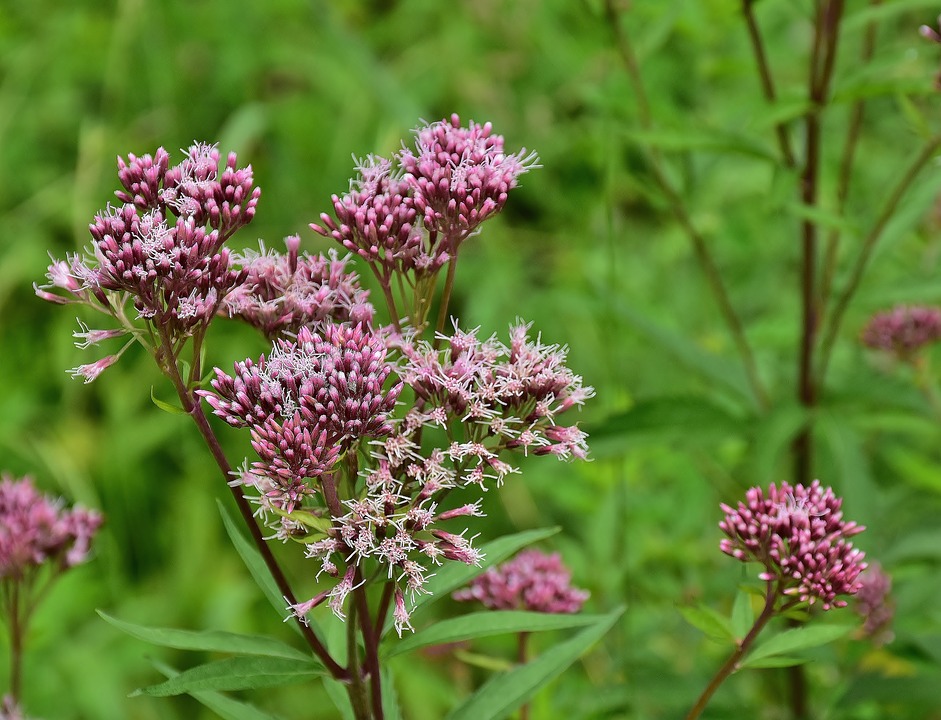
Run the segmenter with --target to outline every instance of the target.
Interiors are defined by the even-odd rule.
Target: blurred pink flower
[[[766,494],[760,487],[751,488],[746,494],[746,503],[739,502],[737,509],[722,503],[722,510],[727,514],[718,526],[728,537],[720,542],[720,548],[723,552],[744,562],[758,561],[765,568],[759,577],[764,580],[777,583],[779,592],[811,604],[820,599],[824,610],[847,605],[839,596],[855,594],[862,586],[859,575],[866,567],[863,554],[847,540],[865,529],[855,523],[842,521],[842,499],[835,496],[830,488],[823,488],[817,479],[807,488],[799,484],[792,488],[786,481],[778,488],[772,483]]]
[[[454,593],[454,599],[461,601],[479,600],[488,608],[498,610],[524,610],[547,613],[577,613],[589,596],[589,592],[570,586],[571,573],[564,565],[558,553],[549,555],[537,550],[527,550],[516,556],[513,560],[488,570],[474,579],[468,587]]]
[[[941,339],[941,308],[924,306],[899,306],[891,310],[878,313],[872,316],[861,334],[861,342],[868,347],[892,353],[902,359],[907,359],[920,349]]]
[[[88,556],[91,541],[102,523],[102,518],[99,513],[79,507],[64,509],[60,501],[39,493],[28,476],[19,480],[5,474],[0,479],[0,580],[21,581],[47,563],[55,569],[63,570],[83,562]]]

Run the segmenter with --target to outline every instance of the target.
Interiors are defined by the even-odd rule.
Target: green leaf
[[[616,311],[634,330],[659,347],[688,369],[733,391],[740,397],[747,399],[756,407],[755,402],[744,372],[739,363],[730,360],[705,351],[689,339],[689,334],[673,330],[650,319],[648,315],[621,302],[613,300]]]
[[[561,528],[552,528],[531,530],[501,537],[484,545],[480,548],[484,556],[479,566],[466,565],[458,562],[452,562],[442,567],[426,584],[426,589],[431,595],[423,595],[415,602],[415,609],[427,606],[456,589],[465,585],[492,565],[500,562],[522,548],[557,534]],[[387,632],[392,625],[390,620],[383,632]]]
[[[819,228],[833,229],[842,231],[850,236],[858,236],[859,228],[845,217],[831,211],[818,207],[795,202],[784,204],[785,209],[797,218],[810,221]]]
[[[880,559],[887,564],[898,564],[920,560],[931,560],[936,561],[941,560],[941,530],[925,530],[908,534],[879,555]]]
[[[802,658],[780,655],[776,655],[759,659],[753,662],[745,662],[739,667],[760,668],[767,668],[790,667],[803,664],[809,662],[809,658]]]
[[[687,396],[661,397],[640,401],[628,410],[610,417],[602,423],[587,429],[593,442],[611,439],[631,439],[640,436],[651,436],[677,437],[711,442],[716,436],[739,435],[744,431],[744,421],[717,404],[703,397],[691,395]]]
[[[468,665],[492,672],[505,672],[511,670],[514,666],[513,662],[504,657],[495,657],[491,655],[476,653],[464,650],[457,650],[453,653],[455,658]]]
[[[655,147],[669,151],[692,151],[696,150],[728,154],[737,153],[776,162],[777,158],[765,143],[759,140],[747,137],[741,133],[722,130],[706,129],[698,127],[669,130],[628,130],[626,134],[628,138],[641,145],[648,147]]]
[[[220,631],[194,631],[175,629],[147,627],[117,619],[98,609],[97,614],[111,625],[132,636],[159,646],[188,650],[197,650],[248,655],[257,655],[305,661],[311,659],[309,655],[273,638],[240,634]]]
[[[794,403],[781,402],[767,415],[759,420],[755,427],[753,445],[750,451],[751,477],[756,484],[764,485],[769,482],[778,480],[778,462],[786,447],[807,423],[810,416],[806,409]]]
[[[225,720],[278,720],[276,716],[263,711],[250,704],[239,701],[213,691],[196,691],[189,694],[194,698]],[[178,677],[179,672],[166,664],[152,660],[154,667],[168,678]]]
[[[700,630],[710,637],[717,640],[734,642],[736,635],[732,628],[730,620],[712,608],[705,606],[698,607],[679,607],[678,610],[687,622],[694,627]]]
[[[841,625],[821,624],[806,627],[791,629],[774,636],[754,649],[739,666],[742,667],[751,667],[756,661],[774,656],[819,646],[832,642],[850,633],[856,628],[852,625]]]
[[[228,510],[221,501],[217,500],[218,507],[227,533],[236,550],[242,559],[256,583],[262,590],[269,601],[278,611],[282,618],[286,610],[286,602],[257,548],[252,545],[237,526]]]
[[[533,632],[582,626],[598,622],[601,618],[595,615],[552,614],[520,611],[483,611],[444,620],[392,644],[382,653],[383,657],[388,658],[426,646],[442,644],[507,633]]]
[[[394,677],[391,671],[387,667],[381,670],[381,691],[383,713],[385,720],[402,720],[402,713],[398,701],[394,683]]]
[[[187,414],[183,408],[164,401],[160,400],[155,396],[153,386],[151,388],[150,396],[153,403],[160,409],[170,414],[176,415]]]
[[[275,687],[300,682],[325,674],[324,668],[313,660],[299,661],[295,659],[260,657],[234,657],[204,664],[182,672],[162,683],[136,690],[131,696],[145,695],[161,697],[201,691],[231,691]]]
[[[754,614],[752,604],[752,597],[751,593],[743,589],[739,589],[734,602],[731,617],[731,628],[734,635],[734,639],[738,642],[744,638],[753,625],[754,621]]]
[[[526,664],[495,676],[448,714],[447,720],[495,720],[505,717],[526,702],[541,688],[560,674],[585,652],[611,628],[624,611],[622,607],[604,616],[597,622],[568,640],[548,650],[538,657]]]
[[[347,693],[342,683],[329,677],[325,677],[323,683],[328,696],[340,714],[342,720],[355,720],[354,712]]]
[[[894,0],[887,3],[861,5],[853,10],[848,10],[841,28],[844,32],[862,30],[870,23],[880,23],[893,17],[907,13],[914,10],[921,10],[930,11],[928,19],[932,19],[936,16],[938,4],[936,0]]]

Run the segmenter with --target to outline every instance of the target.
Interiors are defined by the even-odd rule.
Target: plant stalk
[[[747,652],[759,634],[768,622],[774,615],[774,608],[777,592],[773,581],[768,581],[764,608],[745,637],[738,645],[736,649],[722,666],[710,682],[687,715],[685,720],[696,720],[701,714],[714,694],[726,679],[737,669],[737,665]]]
[[[230,490],[255,545],[272,575],[279,590],[289,605],[298,605],[295,594],[255,520],[250,504],[237,487],[230,484],[232,469],[218,440],[215,435],[199,402],[188,389],[179,373],[175,360],[168,351],[170,344],[165,332],[161,327],[162,345],[158,349],[160,365],[173,384],[185,412],[190,415],[223,475],[226,485]],[[310,627],[299,618],[293,616],[305,640],[333,677],[338,680],[348,680],[347,671],[335,661]]]
[[[770,405],[768,394],[758,372],[753,352],[745,334],[743,325],[732,303],[718,268],[710,252],[705,239],[694,225],[680,195],[671,182],[664,168],[662,155],[656,147],[649,147],[648,151],[651,171],[658,186],[666,197],[670,209],[692,244],[696,260],[706,277],[708,284],[742,361],[748,383],[758,407],[765,411]],[[625,65],[637,102],[640,124],[646,130],[653,129],[650,107],[634,51],[627,35],[620,25],[618,13],[613,0],[604,0],[607,19],[614,32],[617,49]]]

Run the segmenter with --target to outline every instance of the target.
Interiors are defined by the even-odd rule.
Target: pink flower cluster
[[[459,517],[480,516],[479,502],[440,512],[436,503],[430,499],[430,493],[410,493],[406,484],[393,479],[384,471],[366,472],[367,492],[363,498],[345,501],[349,512],[338,518],[324,539],[308,544],[307,557],[320,560],[321,571],[336,577],[339,573],[338,565],[349,564],[344,579],[327,595],[329,607],[339,616],[343,618],[342,607],[346,596],[353,588],[353,568],[369,559],[377,561],[388,577],[395,582],[395,599],[394,624],[398,633],[410,626],[410,613],[404,602],[404,591],[412,597],[424,591],[429,569],[420,559],[439,566],[444,559],[477,566],[483,556],[472,544],[472,539],[440,529],[437,524]],[[304,603],[292,609],[301,617],[313,606],[309,603]]]
[[[864,620],[861,635],[872,640],[875,644],[882,645],[891,642],[894,636],[891,626],[895,611],[894,603],[890,597],[892,586],[891,577],[877,564],[871,564],[859,577],[860,587],[856,595],[854,610]]]
[[[252,444],[260,459],[246,479],[253,484],[261,483],[265,501],[280,510],[291,512],[302,498],[315,492],[309,482],[331,469],[344,451],[361,438],[383,436],[392,430],[387,418],[401,390],[401,383],[386,391],[382,388],[393,370],[386,360],[386,349],[381,339],[365,327],[326,324],[320,334],[302,327],[295,341],[278,340],[267,357],[236,363],[234,375],[230,376],[217,368],[211,384],[215,391],[198,391],[208,402],[215,414],[234,427],[247,427],[251,430]]]
[[[868,347],[893,353],[901,359],[908,359],[920,349],[941,339],[941,308],[922,306],[900,306],[891,310],[875,314],[868,322],[861,335],[861,341]]]
[[[232,255],[233,265],[242,268],[245,275],[243,282],[225,297],[224,310],[229,316],[241,319],[260,330],[270,342],[286,334],[295,334],[304,326],[314,329],[328,323],[371,324],[375,310],[368,301],[368,291],[361,288],[357,273],[347,269],[347,260],[339,258],[333,250],[328,256],[299,255],[300,236],[286,238],[287,254],[267,251],[262,243],[259,251],[248,250]]]
[[[414,271],[418,275],[433,275],[457,253],[459,245],[487,219],[503,209],[509,190],[517,186],[518,176],[537,166],[537,156],[523,150],[515,154],[505,154],[503,136],[493,134],[491,124],[462,126],[458,115],[418,128],[414,150],[406,147],[396,156],[397,168],[393,169],[393,161],[372,155],[359,163],[357,178],[353,180],[348,195],[332,197],[336,219],[326,214],[321,215],[322,225],[310,225],[316,232],[332,238],[368,261],[381,279]]]
[[[739,502],[737,509],[721,504],[726,515],[718,526],[728,536],[719,543],[723,552],[743,562],[756,561],[765,568],[759,578],[776,583],[778,592],[810,604],[820,600],[824,610],[847,605],[839,596],[855,594],[861,588],[860,573],[865,569],[864,554],[853,546],[848,539],[866,529],[853,522],[842,521],[842,500],[834,495],[831,488],[823,488],[817,479],[808,488],[798,484],[792,488],[786,481],[778,488],[772,482],[766,494],[759,486],[747,490],[745,503]]]
[[[529,550],[521,553],[512,560],[487,571],[473,580],[468,587],[453,594],[454,598],[460,601],[480,600],[487,608],[498,610],[524,610],[547,613],[578,613],[589,596],[588,592],[570,586],[571,575],[558,554],[545,554],[538,550]]]
[[[79,507],[64,509],[59,501],[39,493],[28,476],[18,480],[5,474],[0,479],[0,580],[18,582],[28,578],[40,568],[47,565],[58,572],[83,562],[88,556],[92,539],[103,522],[100,513]]]
[[[0,720],[29,720],[24,714],[21,708],[12,696],[6,694],[0,703]]]
[[[493,336],[482,342],[477,336],[478,329],[463,331],[455,329],[454,335],[442,337],[445,346],[439,351],[426,341],[401,341],[397,346],[403,357],[399,374],[425,406],[406,419],[409,428],[424,424],[446,427],[450,420],[457,419],[471,427],[469,441],[477,446],[489,439],[497,440],[489,455],[476,452],[472,444],[466,455],[477,455],[487,461],[502,449],[519,449],[539,455],[551,454],[564,459],[587,457],[586,435],[576,427],[559,425],[555,418],[593,395],[593,388],[582,385],[582,379],[565,365],[567,348],[552,344],[543,344],[540,336],[529,338],[530,324],[519,322],[510,328],[510,344],[504,345]]]
[[[109,311],[114,311],[105,291],[127,292],[131,296],[139,316],[166,330],[173,339],[184,338],[205,328],[216,313],[225,295],[242,280],[242,275],[231,268],[228,250],[221,247],[236,229],[251,222],[261,190],[253,187],[252,167],[238,168],[235,154],[230,154],[220,172],[220,155],[215,146],[199,143],[190,147],[184,160],[171,168],[168,153],[161,147],[153,157],[129,155],[127,161],[118,158],[119,178],[124,188],[115,195],[124,204],[99,212],[90,228],[93,240],[91,257],[72,256],[52,264],[47,275],[50,284],[36,289],[40,297],[57,303],[97,301]],[[65,296],[47,292],[54,289],[65,290]]]

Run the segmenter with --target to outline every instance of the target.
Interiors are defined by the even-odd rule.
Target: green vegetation
[[[88,387],[65,374],[90,357],[72,345],[75,314],[42,302],[32,293],[50,260],[89,245],[87,225],[117,187],[113,157],[216,141],[253,166],[262,194],[255,222],[233,240],[237,248],[300,233],[307,252],[332,247],[308,228],[347,185],[355,156],[391,152],[419,118],[490,121],[511,147],[538,150],[542,169],[525,175],[502,215],[464,247],[452,303],[464,326],[502,334],[515,315],[531,320],[547,342],[569,344],[569,363],[598,393],[582,411],[593,463],[524,462],[523,473],[484,497],[486,539],[559,525],[540,546],[563,553],[576,585],[593,593],[584,610],[614,623],[600,641],[532,700],[532,720],[682,717],[731,651],[723,621],[738,629],[756,573],[719,552],[721,503],[735,504],[750,486],[795,479],[793,442],[807,430],[811,474],[845,498],[844,513],[869,529],[854,542],[893,576],[895,639],[881,648],[844,630],[859,620],[850,608],[826,614],[834,644],[763,649],[813,660],[804,669],[816,718],[936,717],[941,667],[941,611],[937,602],[941,549],[941,419],[929,349],[917,363],[897,362],[860,346],[858,335],[873,312],[901,303],[941,304],[941,172],[930,161],[896,204],[891,193],[937,132],[939,47],[918,35],[918,25],[931,24],[939,5],[922,0],[848,3],[826,109],[816,203],[802,203],[800,189],[814,1],[761,0],[752,4],[774,74],[778,103],[765,102],[740,3],[734,0],[632,0],[613,20],[600,0],[357,1],[34,0],[0,9],[0,462],[0,469],[35,476],[38,486],[105,513],[93,561],[65,575],[33,620],[24,672],[23,703],[30,716],[52,720],[144,720],[218,717],[191,697],[127,697],[191,666],[219,658],[215,648],[154,648],[108,623],[266,635],[297,646],[292,626],[281,622],[233,549],[216,505],[230,502],[209,454],[185,419],[155,409],[174,393],[137,346]],[[515,638],[502,635],[437,654],[421,651],[388,659],[405,719],[438,720],[515,657]],[[888,208],[868,266],[835,332],[832,355],[810,403],[800,401],[802,222],[818,228],[818,287],[833,267],[829,311],[853,280],[854,264]],[[702,717],[786,717],[792,691],[785,670],[748,668],[725,682]],[[282,718],[337,718],[333,686],[307,683],[234,695]],[[219,323],[211,329],[207,363],[222,366],[266,351],[266,342],[247,327]],[[751,378],[689,235],[693,227],[719,274],[755,358]],[[840,162],[858,102],[865,110],[846,201],[841,200]],[[594,626],[534,634],[531,653],[591,636]],[[316,567],[276,547],[295,586],[313,592]],[[413,618],[416,627],[473,610],[444,598]],[[220,430],[230,458],[250,453],[247,436]],[[647,95],[642,102],[624,62],[624,48],[635,56]],[[774,130],[786,126],[798,163],[789,168]],[[868,27],[879,22],[872,58],[866,62]],[[814,360],[818,371],[829,325],[823,322]]]

